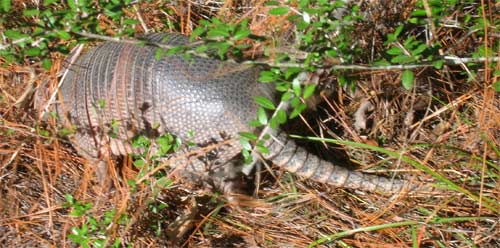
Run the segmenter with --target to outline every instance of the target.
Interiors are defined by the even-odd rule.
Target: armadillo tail
[[[352,189],[357,189],[369,192],[376,192],[382,194],[394,194],[406,190],[412,191],[416,187],[407,180],[391,179],[361,172],[349,170],[341,166],[335,165],[330,162],[321,159],[315,155],[310,153],[303,148],[296,145],[294,141],[287,138],[285,133],[281,132],[268,142],[269,153],[264,155],[264,158],[269,160],[288,171],[305,178],[311,179],[315,181],[328,184],[337,187],[342,187]]]

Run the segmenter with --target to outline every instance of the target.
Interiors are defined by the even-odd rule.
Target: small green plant
[[[417,40],[413,37],[406,38],[402,45],[393,40],[389,34],[387,40],[391,42],[392,46],[387,52],[392,57],[390,61],[394,64],[408,64],[418,62],[423,60],[432,61],[433,57],[433,52],[436,56],[438,54],[432,50],[428,45],[421,41]],[[396,31],[397,32],[401,30],[399,27]],[[437,66],[440,64],[436,64],[436,67],[438,70]]]
[[[77,43],[70,40],[84,41],[86,38],[80,36],[81,32],[89,32],[95,34],[106,34],[99,22],[99,17],[105,18],[115,24],[119,35],[125,35],[129,36],[135,33],[134,25],[139,24],[138,20],[127,17],[124,10],[132,7],[132,0],[118,1],[101,1],[73,0],[63,1],[47,0],[35,3],[26,3],[26,8],[19,12],[12,9],[11,0],[1,0],[0,7],[0,22],[4,31],[3,35],[7,42],[0,50],[0,56],[4,58],[7,64],[15,62],[21,63],[26,57],[36,61],[41,61],[44,68],[48,70],[51,66],[51,53],[55,51],[66,53]]]
[[[85,219],[84,223],[79,227],[72,227],[71,232],[68,236],[73,242],[83,247],[121,247],[121,242],[119,238],[112,240],[107,236],[107,231],[110,226],[116,224],[125,226],[129,221],[127,216],[123,214],[118,218],[116,218],[116,209],[104,212],[104,216],[101,221],[90,215],[89,211],[93,208],[91,203],[83,203],[74,199],[73,195],[67,194],[65,195],[66,203],[62,206],[66,208],[71,208],[70,216],[75,217],[84,217]]]
[[[70,216],[77,217],[81,217],[86,214],[88,210],[92,209],[92,204],[90,203],[82,203],[74,199],[74,197],[70,194],[66,194],[65,197],[67,202],[63,205],[63,207],[68,208],[72,208],[71,213],[70,211]]]
[[[50,131],[45,129],[41,127],[37,127],[37,133],[42,136],[45,137],[50,137]]]
[[[287,120],[296,118],[299,114],[307,108],[305,101],[312,96],[316,88],[316,84],[304,84],[301,78],[301,74],[302,70],[298,68],[288,68],[284,71],[276,68],[270,70],[261,72],[259,79],[260,83],[273,83],[277,92],[281,93],[280,105],[276,106],[271,99],[265,97],[259,96],[254,99],[258,106],[257,113],[257,119],[248,123],[254,127],[269,127],[275,130],[280,125],[285,123]],[[264,145],[264,141],[269,138],[269,135],[265,135],[260,139],[254,134],[244,132],[240,134],[240,142],[243,148],[243,156],[246,163],[252,162],[251,152],[253,149],[250,143],[254,143],[258,151],[262,153],[268,153],[268,149]],[[288,106],[291,110],[288,115],[287,111]]]
[[[494,91],[500,92],[500,81],[498,81],[498,80],[500,77],[500,70],[497,70],[495,71],[493,76],[497,78],[497,80],[497,81],[492,84],[492,87],[496,90]]]
[[[168,154],[177,151],[182,144],[181,139],[170,134],[166,133],[153,140],[143,135],[139,135],[132,140],[132,147],[139,152],[137,153],[131,154],[134,166],[140,170],[136,179],[142,178],[161,164]],[[163,189],[167,189],[173,185],[172,179],[168,178],[164,171],[158,171],[153,174],[154,179],[153,188],[153,195],[155,196]],[[137,181],[130,179],[128,181],[129,186],[131,186],[133,191],[137,186]],[[145,180],[144,183],[151,184],[151,180]]]
[[[119,131],[120,127],[120,122],[117,120],[113,118],[111,121],[109,130],[107,134],[112,138],[117,138],[118,136]]]
[[[215,17],[210,20],[200,20],[199,26],[193,30],[190,38],[192,42],[197,37],[202,36],[205,44],[196,47],[196,52],[201,53],[208,51],[214,51],[222,59],[226,58],[229,51],[233,57],[234,56],[240,57],[242,54],[242,50],[249,48],[249,45],[241,42],[240,41],[250,36],[251,32],[248,28],[248,20],[244,19],[240,22],[235,24],[226,23]]]
[[[177,151],[182,144],[182,140],[179,138],[174,136],[169,133],[166,133],[153,140],[143,135],[139,135],[132,140],[132,147],[141,152],[132,154],[132,156],[135,162],[133,163],[138,167],[142,167],[147,159],[154,163],[153,166],[156,166],[160,161],[163,158],[169,153]],[[154,149],[154,153],[150,154],[151,150],[149,149]]]
[[[156,59],[159,59],[164,56],[180,55],[189,60],[193,54],[200,56],[215,56],[221,59],[234,58],[241,58],[244,50],[251,47],[247,44],[242,42],[244,39],[249,37],[251,33],[248,27],[248,20],[245,19],[238,23],[234,24],[221,21],[219,18],[214,17],[209,20],[200,20],[199,25],[195,28],[191,34],[190,39],[192,43],[188,44],[175,46],[167,49],[159,48],[155,55]],[[196,41],[195,38],[200,38],[202,42]],[[164,38],[169,40],[169,35]]]
[[[424,8],[424,1],[419,0],[407,23],[401,24],[394,32],[387,35],[387,39],[384,45],[389,45],[389,49],[385,50],[391,63],[401,65],[430,64],[439,71],[446,62],[443,58],[447,55],[439,51],[442,47],[437,36],[430,40],[422,34],[429,32],[432,37],[438,35],[435,27],[443,24],[449,14],[449,10],[457,10],[463,8],[473,1],[462,2],[453,0],[441,1],[428,1],[428,8]],[[481,17],[482,13],[475,13],[467,11],[467,13],[459,17],[454,25],[465,28],[478,35],[484,35],[484,29],[488,29],[499,30],[500,19],[494,20],[495,24],[484,23],[485,18]],[[487,49],[482,44],[477,47],[475,51],[471,52],[472,58],[490,58],[494,55],[485,51],[496,51],[499,45],[498,42]],[[402,86],[408,90],[413,87],[413,72],[409,70],[403,71]],[[425,28],[427,32],[421,32],[416,35],[405,34],[405,39],[401,41],[400,36],[408,30],[415,30],[415,25]],[[476,74],[473,69],[465,72],[468,76],[470,81],[474,80]],[[386,59],[381,59],[377,63],[382,65]],[[489,65],[493,66],[494,62]],[[453,54],[449,54],[453,57]]]

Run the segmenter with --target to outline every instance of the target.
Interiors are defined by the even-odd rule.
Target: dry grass
[[[155,198],[149,185],[141,184],[134,190],[124,182],[138,174],[129,160],[114,161],[116,170],[110,173],[114,186],[112,191],[102,191],[94,181],[94,168],[77,155],[65,139],[59,138],[53,123],[39,121],[35,112],[29,105],[30,98],[20,101],[26,89],[44,82],[55,82],[63,60],[62,55],[54,54],[52,70],[44,71],[39,63],[8,66],[0,70],[0,247],[61,247],[74,245],[68,237],[71,227],[81,227],[89,216],[101,221],[112,210],[128,218],[121,224],[117,216],[105,230],[110,241],[117,237],[135,247],[185,246],[190,247],[305,247],[327,236],[333,240],[319,246],[374,247],[474,247],[500,247],[499,205],[500,195],[499,177],[500,97],[489,85],[496,79],[485,65],[477,69],[477,80],[468,83],[463,73],[468,68],[458,66],[448,67],[443,70],[422,69],[416,72],[417,84],[412,91],[405,91],[400,84],[400,71],[359,72],[357,81],[358,91],[353,95],[337,87],[333,94],[320,97],[323,101],[316,110],[305,114],[299,122],[290,124],[290,129],[307,123],[308,128],[300,131],[311,136],[340,138],[378,146],[405,156],[419,165],[437,172],[471,195],[451,190],[432,195],[398,195],[390,197],[342,189],[333,189],[321,184],[305,181],[277,170],[272,174],[263,170],[257,193],[242,206],[234,206],[222,197],[179,183],[161,191]],[[147,28],[166,31],[171,23],[176,23],[182,32],[188,33],[197,19],[217,15],[229,20],[250,19],[251,29],[255,34],[281,37],[289,33],[291,24],[284,18],[269,16],[261,1],[245,1],[237,8],[228,0],[224,6],[195,1],[190,4],[183,2],[158,8],[156,2],[141,4],[141,11],[127,13],[132,16],[140,14]],[[326,158],[333,156],[358,165],[360,169],[407,177],[421,181],[443,182],[415,168],[406,160],[351,146],[327,147],[318,142],[306,144]],[[380,49],[387,32],[393,31],[396,23],[407,16],[412,6],[398,5],[395,13],[381,13],[379,8],[373,8],[371,21],[359,28],[359,42],[368,48]],[[471,53],[475,47],[484,44],[484,39],[442,27],[435,30],[445,49],[458,55]],[[72,217],[64,206],[66,194],[72,194],[79,202],[92,203],[92,208],[82,217]],[[374,109],[367,114],[367,129],[355,131],[353,115],[362,102],[370,102]],[[190,216],[186,232],[180,240],[171,240],[168,226],[181,216]],[[322,78],[326,84],[336,85],[330,75]],[[383,23],[385,29],[377,33],[373,27]],[[162,10],[172,10],[174,14],[167,14]],[[145,32],[138,24],[137,32]],[[169,207],[161,208],[159,203],[164,203]]]

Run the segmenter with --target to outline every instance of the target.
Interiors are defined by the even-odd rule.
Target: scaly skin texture
[[[82,56],[70,67],[69,72],[60,89],[61,100],[57,110],[65,116],[66,123],[72,123],[78,127],[73,142],[79,153],[90,159],[100,160],[108,149],[115,155],[123,155],[133,152],[129,140],[138,135],[154,136],[167,132],[198,144],[204,144],[226,141],[209,160],[196,159],[186,159],[175,164],[188,163],[184,170],[199,177],[220,177],[214,174],[229,174],[226,169],[240,163],[237,160],[241,147],[238,141],[238,131],[258,132],[247,124],[255,118],[257,107],[253,98],[258,95],[272,97],[274,93],[268,84],[257,83],[258,70],[233,63],[227,63],[212,59],[193,57],[190,62],[177,55],[155,60],[156,47],[148,46],[137,46],[128,44],[107,42],[89,51]],[[408,183],[400,180],[389,180],[382,177],[351,171],[323,160],[299,147],[282,132],[278,130],[273,138],[266,141],[271,153],[262,156],[285,169],[298,175],[338,187],[344,187],[388,194],[400,192]],[[167,34],[168,41],[162,41],[163,34],[154,34],[146,37],[152,41],[175,45],[187,43],[187,39],[180,35]],[[235,175],[224,175],[222,181]],[[192,130],[193,138],[186,136]]]

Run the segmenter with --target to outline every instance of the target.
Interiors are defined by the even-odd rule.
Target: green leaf
[[[157,138],[156,141],[160,149],[159,156],[163,156],[168,152],[169,152],[172,147],[173,139],[173,138],[171,135],[167,134],[168,135],[163,135]]]
[[[71,204],[72,206],[75,202],[74,198],[71,194],[67,193],[66,192],[65,197],[68,204],[69,202],[69,206],[67,207],[71,207]]]
[[[260,127],[261,126],[259,122],[257,121],[259,120],[253,120],[249,122],[249,125],[252,127]]]
[[[241,29],[247,29],[249,20],[247,18],[243,18],[239,24],[238,23],[238,28]]]
[[[11,0],[0,0],[1,10],[3,10],[3,12],[9,12],[9,11],[11,8]]]
[[[264,109],[265,108],[259,107],[257,112],[258,116],[258,120],[261,125],[266,125],[268,123],[268,119],[267,114]]]
[[[308,99],[314,92],[316,87],[316,84],[311,84],[307,85],[304,89],[303,96],[304,99]]]
[[[196,38],[198,38],[201,34],[205,32],[205,29],[201,26],[199,26],[193,30],[189,38],[189,41],[192,42],[196,40]],[[201,22],[200,23],[201,25]]]
[[[299,6],[301,9],[305,9],[309,4],[309,0],[300,0],[299,2]]]
[[[290,67],[292,68],[288,68],[285,73],[285,79],[289,79],[292,75],[296,75],[297,74],[301,71],[302,71],[302,69],[297,67]]]
[[[116,18],[121,18],[123,15],[122,9],[117,7],[115,2],[116,5],[108,5],[104,6],[104,14],[108,16],[117,21],[118,19]],[[79,1],[77,2],[79,6],[82,6],[82,4],[81,0],[77,0]]]
[[[413,24],[417,24],[419,19],[417,18],[410,18],[409,17],[408,22]]]
[[[231,44],[226,42],[219,42],[211,44],[213,48],[215,48],[217,51],[217,53],[221,59],[223,59],[225,54],[229,49],[231,46]]]
[[[282,83],[276,83],[275,85],[275,89],[280,92],[288,92],[291,86],[290,83],[284,82],[280,82]]]
[[[183,49],[183,47],[179,46],[174,47],[170,48],[165,51],[165,54],[167,57],[172,56],[176,54],[182,53],[181,52]]]
[[[289,11],[289,7],[277,7],[272,9],[267,12],[271,15],[283,15],[288,13]]]
[[[400,25],[393,34],[388,34],[387,37],[387,41],[385,43],[395,42],[397,39],[399,35],[403,29],[404,26],[402,25]]]
[[[141,168],[146,165],[145,161],[141,159],[134,161],[133,164],[135,167],[140,169]]]
[[[26,56],[37,56],[41,54],[41,49],[37,47],[34,47],[27,49],[26,54]]]
[[[100,109],[104,109],[106,105],[106,103],[105,99],[100,99],[99,98],[98,103]]]
[[[39,15],[40,11],[37,9],[25,9],[27,10],[23,10],[23,16],[26,17],[32,17],[38,15]]]
[[[275,118],[276,118],[279,124],[283,124],[285,123],[287,119],[286,112],[284,110],[280,109],[276,114]]]
[[[234,34],[233,39],[234,40],[240,40],[247,37],[251,34],[251,31],[249,30],[245,27],[241,29]]]
[[[277,128],[279,125],[278,120],[274,117],[275,118],[271,118],[271,120],[269,122],[269,126],[273,129],[277,129]]]
[[[129,25],[139,24],[140,22],[138,20],[132,19],[125,19],[123,22],[124,24]]]
[[[411,90],[414,84],[414,76],[413,72],[409,70],[405,70],[402,75],[402,83],[403,87],[407,90]]]
[[[419,41],[415,40],[415,37],[411,36],[407,38],[406,38],[403,43],[403,46],[408,49],[412,49]]]
[[[406,55],[400,55],[398,56],[397,56],[391,59],[391,63],[396,64],[403,63],[401,64],[409,63],[414,61],[414,58]]]
[[[256,145],[257,150],[262,154],[268,154],[270,152],[268,148],[265,146],[264,145],[263,141],[259,141]]]
[[[50,70],[52,63],[50,59],[46,58],[45,57],[42,61],[42,66],[45,70],[49,71],[47,70]]]
[[[416,9],[418,10],[414,10],[412,14],[412,16],[417,17],[425,17],[427,16],[425,10],[423,9]]]
[[[428,48],[427,44],[420,44],[416,49],[411,51],[412,55],[415,56],[419,55],[420,54]]]
[[[245,138],[249,140],[256,140],[257,138],[257,136],[255,134],[247,132],[239,132],[239,134],[240,136]]]
[[[293,97],[295,98],[292,98],[290,102],[290,106],[293,106],[291,107],[296,108],[301,102],[299,98],[297,97]]]
[[[280,4],[279,1],[269,0],[270,1],[265,1],[264,6],[276,6]]]
[[[207,37],[210,38],[228,37],[230,36],[230,33],[226,30],[222,28],[214,28],[216,29],[209,30],[207,33]]]
[[[77,6],[75,0],[69,0],[67,1],[68,5],[72,11],[76,11],[77,10]]]
[[[338,52],[336,50],[332,49],[329,49],[325,51],[325,55],[329,57],[336,58],[338,57]]]
[[[275,113],[275,114],[271,120],[270,122],[271,128],[276,129],[280,124],[284,124],[286,122],[287,118],[286,112],[284,110],[280,109]]]
[[[61,30],[57,32],[58,37],[63,40],[68,40],[72,37],[71,36],[68,32]]]
[[[248,139],[244,138],[240,138],[240,144],[241,144],[243,149],[248,151],[249,150],[253,149],[252,148],[252,147]]]
[[[292,98],[293,96],[294,95],[290,92],[288,91],[284,93],[283,94],[281,98],[281,101],[284,102],[285,102]]]
[[[242,43],[241,44],[237,44],[235,47],[235,48],[240,50],[244,50],[251,47],[251,45]]]
[[[338,75],[337,81],[338,81],[340,86],[345,87],[349,82],[349,81],[346,76],[342,75],[340,75],[339,77]]]
[[[438,60],[436,61],[435,61],[432,63],[435,69],[441,69],[444,63],[444,60]]]
[[[204,19],[199,21],[200,26],[205,27],[211,26],[209,25],[211,24],[209,20]]]
[[[60,136],[65,137],[74,133],[75,131],[74,129],[64,128],[62,128],[59,133],[59,135],[62,135]]]
[[[249,164],[251,163],[253,159],[251,155],[250,154],[249,149],[243,149],[242,151],[242,155],[244,159],[244,164]]]
[[[20,33],[21,32],[15,30],[9,29],[4,32],[4,35],[8,38],[13,39],[11,40],[16,40],[22,38],[24,35]]]
[[[498,82],[494,82],[492,85],[495,90],[495,91],[500,92],[500,81],[496,81]]]
[[[259,105],[267,109],[274,110],[276,108],[273,103],[272,101],[265,97],[259,96],[258,96],[254,98],[254,99],[258,105]]]
[[[10,65],[12,63],[16,60],[16,57],[11,53],[4,53],[0,54],[0,56],[2,56],[4,58],[5,62],[6,65]]]
[[[394,34],[396,37],[399,36],[399,35],[402,31],[404,27],[404,26],[402,23],[401,25],[397,27],[395,32],[394,33]]]
[[[298,116],[301,112],[307,108],[308,107],[304,104],[302,103],[298,105],[292,112],[289,117],[291,119],[292,119]]]
[[[58,0],[44,0],[43,3],[44,6],[48,6],[53,3],[57,1]]]
[[[386,50],[387,54],[394,55],[399,55],[403,54],[403,51],[398,47],[394,46],[392,47],[388,50],[387,51]]]
[[[132,145],[133,148],[147,148],[149,147],[151,142],[150,141],[148,138],[142,135],[139,136],[133,140]]]
[[[263,71],[259,73],[261,74],[260,75],[258,81],[264,83],[274,82],[276,80],[275,75],[273,72],[269,71]]]
[[[377,60],[373,62],[373,65],[384,66],[391,65],[391,63],[385,59],[383,58],[384,59]]]
[[[158,61],[162,58],[164,51],[162,48],[158,48],[157,50],[156,48],[155,55],[155,59]]]

